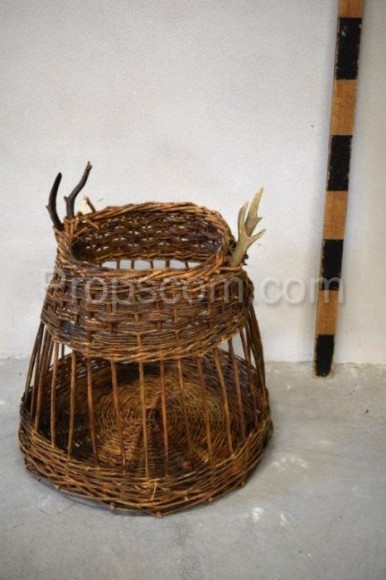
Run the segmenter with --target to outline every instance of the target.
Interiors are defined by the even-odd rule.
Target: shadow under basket
[[[268,395],[265,385],[263,356],[258,326],[252,304],[252,286],[242,266],[228,266],[235,240],[220,214],[189,204],[149,204],[108,208],[65,220],[63,230],[55,228],[58,250],[54,274],[48,289],[33,351],[21,406],[20,443],[27,468],[38,477],[47,480],[63,491],[104,504],[112,509],[135,510],[160,516],[211,500],[245,483],[249,474],[261,459],[272,432]]]

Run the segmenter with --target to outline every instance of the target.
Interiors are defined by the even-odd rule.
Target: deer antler
[[[56,203],[57,195],[60,183],[63,175],[59,173],[56,178],[50,192],[48,204],[46,207],[48,211],[52,221],[55,228],[61,231],[64,229],[63,223],[59,219],[56,208]]]
[[[251,202],[248,210],[249,201],[247,202],[240,208],[238,216],[238,239],[230,261],[231,266],[234,267],[238,266],[244,258],[248,248],[266,232],[265,228],[253,236],[253,231],[262,218],[258,216],[258,209],[263,191],[262,187],[255,195]]]
[[[74,210],[75,202],[77,196],[86,184],[89,174],[93,166],[88,162],[85,169],[80,181],[73,190],[68,197],[65,197],[66,205],[66,211],[67,217],[71,219],[75,216]]]
[[[50,192],[48,204],[46,207],[48,211],[55,228],[63,232],[64,226],[62,222],[61,222],[57,213],[56,204],[58,190],[63,175],[59,173],[56,178]],[[68,197],[65,197],[66,204],[67,218],[74,218],[74,207],[76,198],[85,185],[92,167],[92,165],[88,162],[81,179],[78,184],[73,190]],[[94,212],[95,208],[87,197],[86,199],[87,206]]]

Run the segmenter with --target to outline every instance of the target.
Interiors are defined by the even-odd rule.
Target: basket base
[[[256,385],[258,379],[256,371],[251,372],[244,361],[236,357],[231,362],[226,352],[217,350],[221,365],[222,385],[213,357],[203,357],[205,390],[195,360],[185,359],[180,367],[176,362],[165,363],[161,377],[159,364],[144,365],[145,382],[142,390],[137,364],[118,364],[118,386],[115,400],[111,381],[110,366],[107,361],[93,362],[93,406],[96,440],[92,441],[89,426],[89,400],[84,359],[77,364],[74,402],[76,425],[69,450],[70,399],[69,374],[70,356],[63,357],[57,371],[57,384],[55,396],[56,431],[55,441],[50,437],[52,405],[50,390],[52,371],[48,372],[45,382],[47,387],[38,431],[31,420],[28,392],[22,403],[19,437],[27,468],[38,477],[49,481],[61,490],[83,498],[99,502],[113,509],[132,510],[162,515],[214,499],[244,484],[249,474],[261,459],[269,441],[272,431],[267,390],[263,387],[255,389],[257,396],[252,400],[251,381]],[[233,380],[236,362],[239,381]],[[117,407],[121,418],[117,423]]]

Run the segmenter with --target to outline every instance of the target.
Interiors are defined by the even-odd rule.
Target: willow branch
[[[91,210],[91,212],[95,212],[96,210],[95,206],[93,204],[89,198],[90,197],[84,196],[81,206],[79,211],[80,211],[81,214],[86,214],[88,208],[89,209]]]

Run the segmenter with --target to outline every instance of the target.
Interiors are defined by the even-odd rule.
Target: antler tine
[[[75,202],[77,196],[86,184],[89,174],[93,166],[88,162],[85,169],[83,174],[79,182],[73,190],[68,197],[65,197],[66,205],[66,211],[67,217],[71,219],[75,216],[74,210]]]
[[[255,228],[262,218],[258,216],[258,210],[260,202],[264,189],[262,188],[257,191],[252,200],[250,206],[245,224],[246,230],[249,235],[253,235],[252,234]]]
[[[240,237],[240,235],[243,229],[245,222],[246,214],[249,202],[246,202],[240,209],[238,215],[238,233]]]
[[[231,266],[234,267],[238,266],[244,258],[248,248],[265,233],[265,229],[253,235],[253,231],[262,218],[257,215],[258,208],[263,191],[261,188],[255,195],[251,203],[247,215],[248,202],[240,208],[238,216],[238,239],[230,261]]]
[[[56,203],[57,195],[60,183],[62,178],[62,174],[58,173],[50,192],[48,204],[46,207],[48,211],[52,221],[55,228],[61,231],[64,229],[63,223],[59,219],[56,208]]]

